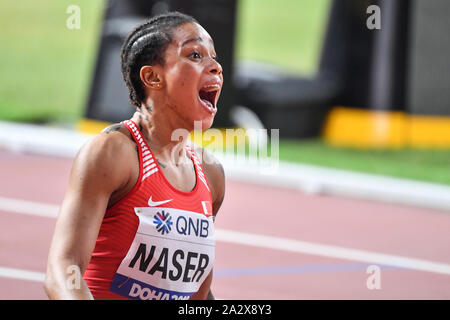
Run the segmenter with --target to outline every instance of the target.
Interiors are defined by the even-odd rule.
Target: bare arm
[[[108,204],[111,194],[125,184],[129,178],[130,173],[124,160],[126,153],[124,149],[127,145],[124,141],[125,137],[119,133],[114,133],[114,135],[100,134],[80,150],[74,162],[70,176],[69,185],[59,213],[49,253],[46,277],[44,288],[50,299],[92,299],[93,297],[82,277],[90,260],[96,241],[102,220]]]

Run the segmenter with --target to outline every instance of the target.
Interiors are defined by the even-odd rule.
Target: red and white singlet
[[[106,211],[91,259],[84,276],[86,282],[94,297],[122,299],[189,299],[199,288],[212,269],[214,260],[215,242],[211,192],[198,157],[192,148],[187,147],[187,151],[193,161],[196,174],[196,184],[192,192],[183,192],[175,188],[168,182],[136,124],[132,120],[122,122],[130,131],[139,148],[139,176],[136,185],[125,197]]]

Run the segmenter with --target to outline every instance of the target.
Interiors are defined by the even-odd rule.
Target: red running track
[[[309,195],[290,189],[274,188],[227,180],[226,198],[216,220],[216,228],[274,237],[342,247],[425,260],[448,265],[450,261],[450,216],[448,212],[323,195]],[[367,289],[367,280],[370,275],[366,272],[369,263],[333,258],[324,253],[310,254],[267,248],[263,242],[257,246],[217,241],[215,272],[212,288],[215,295],[223,299],[450,299],[450,276],[447,274],[381,265],[380,289]],[[15,212],[3,207],[0,211],[0,299],[47,299],[40,280],[20,280],[9,274],[1,271],[5,268],[37,272],[41,275],[45,272],[47,255],[56,219]],[[64,196],[72,159],[14,153],[0,150],[0,198],[18,199],[48,204],[59,205]]]

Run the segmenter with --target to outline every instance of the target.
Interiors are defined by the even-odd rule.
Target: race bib
[[[137,232],[128,252],[118,268],[109,290],[128,298],[146,300],[174,300],[189,299],[199,288],[212,269],[214,260],[215,242],[213,218],[197,213],[178,209],[155,207],[136,207],[135,212],[139,218],[139,226]]]

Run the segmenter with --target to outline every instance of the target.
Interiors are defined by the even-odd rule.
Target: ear
[[[160,76],[159,75],[158,68],[155,66],[146,65],[146,66],[141,67],[140,72],[140,78],[145,87],[158,90],[162,88],[162,81]]]

